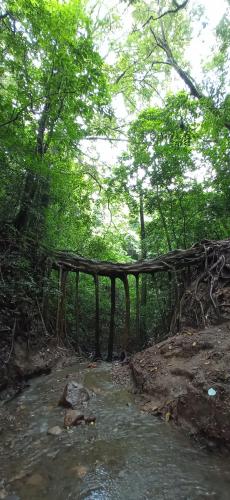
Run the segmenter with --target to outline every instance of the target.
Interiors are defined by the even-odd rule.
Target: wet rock
[[[95,423],[96,421],[96,417],[94,416],[85,416],[85,417],[84,419],[86,424],[88,424]]]
[[[59,426],[55,426],[53,427],[49,429],[48,428],[47,434],[51,435],[56,436],[60,435],[62,433],[62,429]]]
[[[66,411],[64,419],[64,427],[68,427],[80,425],[83,421],[84,419],[84,415],[76,410],[74,410],[70,409]]]
[[[76,382],[72,381],[66,384],[63,394],[59,402],[59,405],[67,408],[71,408],[73,409],[85,402],[89,400],[89,394],[87,390],[80,384]]]

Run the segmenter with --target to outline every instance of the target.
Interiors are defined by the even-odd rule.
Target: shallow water
[[[51,374],[32,381],[30,387],[20,397],[8,404],[10,410],[16,418],[16,429],[6,431],[1,437],[0,465],[2,485],[8,493],[7,500],[75,500],[79,499],[96,500],[148,500],[182,500],[209,499],[230,500],[230,459],[212,454],[195,446],[182,432],[162,421],[139,411],[134,401],[134,397],[125,389],[113,385],[111,375],[111,366],[105,363],[94,369],[87,369],[84,364],[57,370]],[[60,436],[47,435],[48,428],[58,425],[62,428],[64,412],[57,404],[66,382],[66,374],[71,379],[81,381],[92,393],[86,412],[97,416],[96,425],[82,425],[70,430],[64,430]]]

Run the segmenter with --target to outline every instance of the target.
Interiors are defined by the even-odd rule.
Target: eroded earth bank
[[[230,449],[230,322],[225,322],[218,326],[211,326],[199,331],[189,329],[133,356],[131,363],[131,368],[136,385],[145,396],[145,401],[141,408],[150,413],[163,416],[166,421],[170,420],[187,431],[191,435],[206,442],[210,448],[217,447]]]

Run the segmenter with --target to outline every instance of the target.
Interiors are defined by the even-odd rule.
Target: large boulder
[[[87,390],[80,384],[74,381],[69,381],[66,385],[62,396],[59,402],[59,405],[64,407],[73,409],[78,407],[89,400],[89,394]]]

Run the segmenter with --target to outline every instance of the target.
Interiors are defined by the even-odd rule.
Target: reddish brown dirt
[[[212,326],[197,332],[188,330],[135,355],[130,363],[135,382],[138,387],[146,396],[146,402],[142,405],[142,409],[153,414],[158,414],[182,427],[195,437],[204,439],[211,445],[216,445],[230,449],[230,322],[216,326]],[[216,391],[216,396],[211,396],[207,393],[211,387]]]

